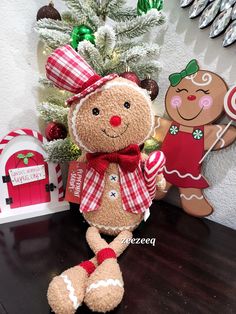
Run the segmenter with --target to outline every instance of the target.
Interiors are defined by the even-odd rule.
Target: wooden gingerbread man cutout
[[[158,133],[158,140],[163,141],[162,148],[167,160],[164,169],[164,175],[167,182],[167,186],[164,192],[158,191],[155,198],[160,199],[164,197],[172,185],[178,187],[183,210],[189,214],[199,217],[209,216],[213,211],[213,208],[205,198],[202,191],[209,186],[206,180],[201,173],[201,163],[205,152],[208,151],[217,138],[219,139],[217,143],[214,147],[215,151],[226,147],[232,143],[236,138],[236,128],[231,126],[221,138],[220,134],[224,129],[226,125],[211,124],[223,114],[224,108],[224,98],[227,92],[228,88],[223,79],[218,75],[212,72],[205,70],[200,70],[196,60],[190,61],[185,70],[169,75],[170,85],[167,91],[165,99],[165,107],[171,121],[156,116],[155,132]]]

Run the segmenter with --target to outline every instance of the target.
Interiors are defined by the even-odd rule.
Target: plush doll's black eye
[[[99,115],[100,111],[98,108],[93,108],[92,111],[93,115],[97,115],[95,116]]]
[[[129,102],[125,102],[124,105],[125,108],[128,109],[130,108],[130,103]]]

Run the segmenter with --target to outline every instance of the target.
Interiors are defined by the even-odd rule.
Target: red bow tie
[[[140,159],[140,150],[138,145],[131,145],[126,148],[117,152],[109,153],[87,153],[88,167],[88,168],[92,168],[94,169],[101,174],[104,174],[106,170],[109,165],[109,163],[115,163],[119,164],[119,165],[124,172],[132,172],[138,167]]]

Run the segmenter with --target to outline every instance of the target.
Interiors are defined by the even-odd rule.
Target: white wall
[[[36,115],[36,105],[42,97],[38,83],[39,72],[43,71],[45,58],[42,54],[43,47],[38,41],[37,35],[33,29],[37,10],[48,2],[44,0],[0,0],[0,64],[1,82],[0,86],[1,102],[0,127],[1,125],[0,137],[17,127],[26,127],[38,129],[38,119]],[[236,80],[236,64],[233,60],[235,56],[235,47],[225,49],[221,47],[220,40],[208,40],[208,30],[200,31],[197,27],[197,21],[192,21],[187,18],[186,10],[180,9],[178,0],[165,0],[165,11],[169,17],[169,26],[165,36],[165,44],[162,51],[161,58],[163,65],[163,70],[159,79],[159,83],[161,90],[158,103],[153,106],[159,113],[164,111],[163,98],[168,85],[168,74],[183,68],[190,59],[194,58],[198,59],[201,66],[217,72],[223,76],[230,85]],[[206,163],[207,167],[205,173],[213,187],[205,192],[217,210],[211,218],[232,227],[236,228],[236,170],[235,161],[236,145],[220,153],[213,153]],[[55,5],[60,11],[63,7],[63,2],[59,0],[54,0]],[[176,198],[172,194],[171,201],[176,202]],[[135,5],[136,0],[129,1]]]

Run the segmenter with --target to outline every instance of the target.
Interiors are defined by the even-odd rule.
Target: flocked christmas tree
[[[161,12],[163,0],[138,0],[136,8],[126,7],[126,0],[64,0],[69,10],[61,14],[55,9],[52,3],[43,7],[38,11],[37,18],[36,30],[39,34],[41,39],[45,42],[45,49],[49,54],[53,49],[66,44],[71,44],[74,49],[85,58],[88,63],[92,66],[97,73],[103,76],[112,73],[117,73],[124,77],[132,80],[148,90],[152,99],[155,98],[158,92],[158,87],[155,81],[150,79],[153,74],[157,75],[160,70],[160,64],[157,59],[160,51],[159,45],[148,42],[144,42],[143,36],[153,28],[161,26],[165,21],[164,15]],[[46,100],[38,105],[38,110],[42,119],[47,123],[46,131],[46,135],[50,142],[44,146],[48,154],[48,160],[59,162],[74,160],[80,155],[80,150],[71,141],[67,131],[67,119],[68,109],[65,105],[65,100],[71,96],[68,92],[54,88],[50,82],[45,78],[41,78],[40,81],[46,88],[52,88],[56,90],[48,96]],[[151,143],[155,146],[157,143]]]

